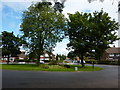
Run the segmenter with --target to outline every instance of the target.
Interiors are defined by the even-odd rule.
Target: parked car
[[[72,60],[70,59],[65,59],[63,62],[63,64],[73,64]]]
[[[72,63],[72,60],[70,59],[66,59],[62,62],[67,63]]]
[[[40,64],[44,64],[45,62],[44,61],[40,61]]]
[[[18,64],[26,64],[26,62],[18,62]]]
[[[83,61],[84,65],[86,63],[84,59]],[[81,59],[80,62],[81,64]]]
[[[81,64],[81,60],[75,60],[67,59],[63,61],[63,64],[69,65],[80,64]],[[83,61],[84,65],[86,63],[84,59]]]
[[[73,63],[80,63],[81,65],[81,60],[74,60]],[[86,63],[84,59],[83,61],[84,65]]]

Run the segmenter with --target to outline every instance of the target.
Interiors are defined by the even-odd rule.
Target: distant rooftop
[[[106,49],[106,52],[109,53],[120,53],[120,47],[113,47]]]

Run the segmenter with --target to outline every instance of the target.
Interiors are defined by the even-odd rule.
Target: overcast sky
[[[31,3],[33,0],[5,0],[1,0],[0,5],[0,20],[1,18],[0,23],[0,29],[3,31],[7,31],[11,32],[13,31],[15,35],[20,34],[22,33],[18,30],[20,29],[19,27],[22,21],[21,22],[22,15],[22,11],[26,10],[31,4]],[[117,21],[118,21],[118,15],[117,11],[118,9],[117,5],[118,7],[118,2],[119,0],[104,0],[104,2],[103,3],[98,0],[93,1],[95,2],[89,3],[88,0],[67,0],[65,3],[65,8],[63,10],[63,15],[64,13],[67,18],[67,13],[71,13],[73,14],[77,11],[82,12],[86,12],[91,13],[95,11],[100,11],[102,7],[104,11],[108,13],[110,17],[111,17]],[[66,49],[67,46],[65,45],[69,42],[66,38],[64,41],[63,39],[63,42],[57,44],[57,47],[55,49],[54,54],[66,54],[69,52]],[[116,47],[118,46],[118,42],[115,42]],[[34,0],[35,1],[42,1],[40,0]],[[112,2],[114,1],[114,3]],[[112,44],[111,46],[113,46]]]

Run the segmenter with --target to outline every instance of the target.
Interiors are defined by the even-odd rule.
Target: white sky
[[[89,2],[86,0],[66,0],[65,4],[65,8],[63,10],[63,15],[64,13],[67,18],[67,13],[75,13],[76,11],[83,12],[89,12],[100,11],[102,7],[104,11],[108,13],[111,18],[112,16],[112,19],[116,19],[114,20],[118,21],[118,15],[117,11],[118,9],[117,5],[118,7],[118,2],[119,0],[104,0],[104,2],[102,3],[98,0],[95,1],[91,3],[87,3]],[[22,11],[26,9],[27,9],[33,0],[5,0],[1,0],[1,2],[3,2],[8,6],[15,10],[16,11]],[[56,47],[54,52],[52,53],[57,54],[57,53],[60,54],[66,54],[67,56],[68,51],[66,50],[67,46],[66,45],[69,41],[65,39],[64,41],[63,39],[63,42],[57,44],[57,47]],[[18,2],[19,4],[19,6],[14,3],[9,4],[11,3],[8,2]],[[2,3],[0,3],[0,11],[2,14],[1,10],[2,12],[1,7],[2,9]],[[116,47],[118,46],[118,42],[115,42]],[[2,22],[0,22],[0,27],[2,26]],[[34,0],[35,1],[42,1],[40,0]],[[26,2],[24,3],[19,3],[21,2]],[[1,13],[0,15],[0,20],[1,18]],[[2,30],[1,27],[0,29]],[[114,3],[112,2],[114,1]],[[111,46],[113,46],[112,44]]]

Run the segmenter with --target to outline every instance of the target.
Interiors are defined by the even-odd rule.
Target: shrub
[[[89,60],[85,61],[87,63],[92,64],[93,62],[94,61],[94,64],[97,64],[97,60],[92,60],[87,61]]]
[[[53,60],[49,62],[49,65],[58,65],[58,61]]]
[[[118,65],[120,63],[117,61],[109,61],[105,60],[101,60],[96,62],[99,64],[103,64],[112,65]]]
[[[29,62],[29,59],[15,59],[15,62]]]
[[[68,65],[64,65],[64,67],[69,68],[71,67]]]
[[[92,64],[92,62],[90,61],[84,61],[87,63]]]
[[[47,65],[43,64],[39,66],[42,68],[47,69],[50,67]]]
[[[32,62],[36,62],[38,60],[31,60]]]

